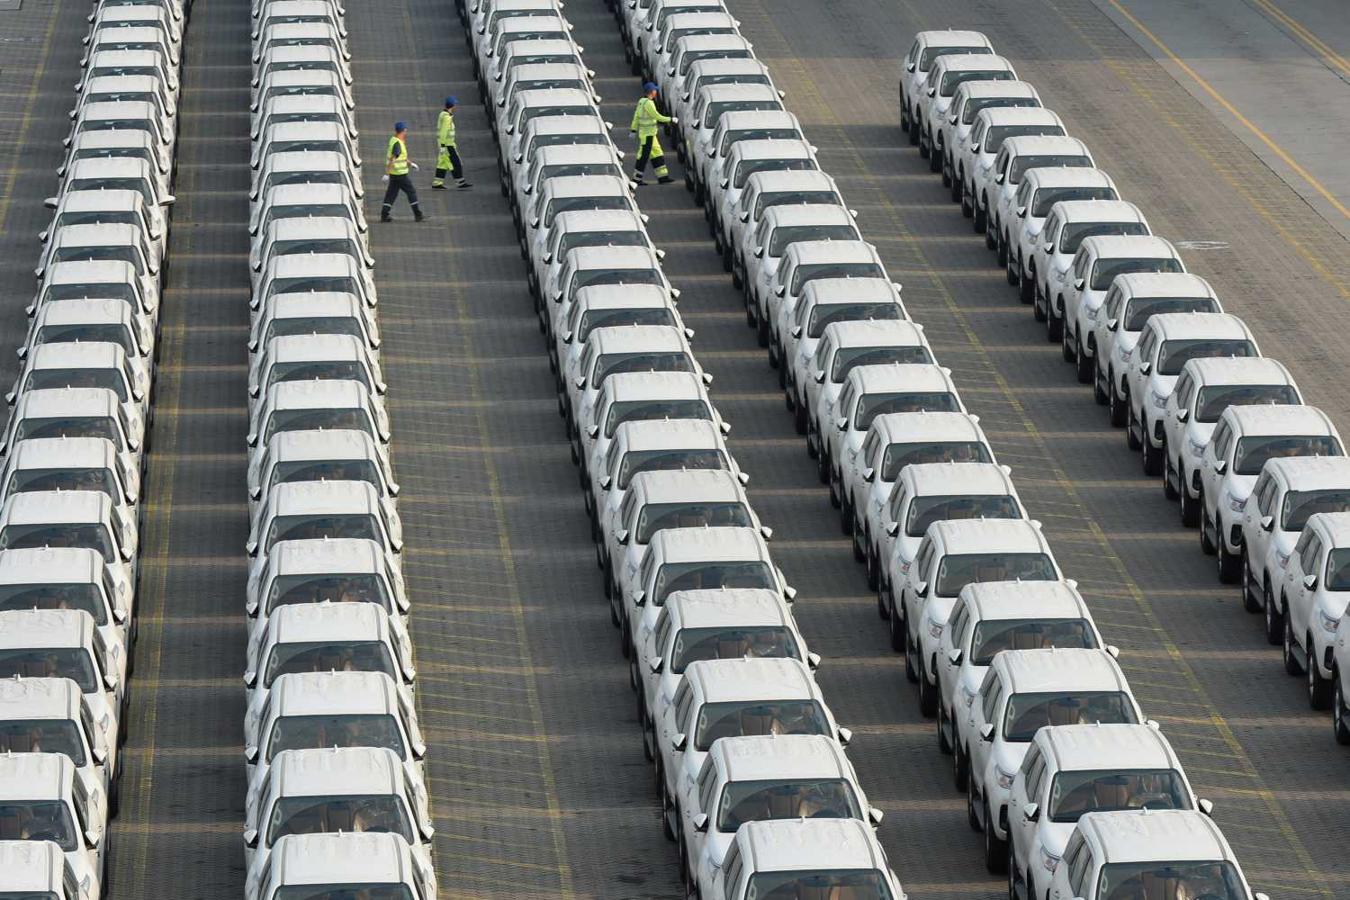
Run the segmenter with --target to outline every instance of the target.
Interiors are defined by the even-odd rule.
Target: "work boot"
[[[458,188],[462,190],[471,188],[473,184],[464,179],[459,179],[457,183]]]
[[[427,217],[419,210],[415,212],[415,222],[421,222],[425,221]]]
[[[431,186],[432,190],[446,190],[444,183],[433,182]]]
[[[658,184],[668,184],[673,182],[673,180],[669,175],[658,177]]]
[[[642,173],[639,172],[634,174],[633,179],[633,184],[640,186],[645,183],[644,178]]]
[[[390,215],[386,214],[382,214],[379,220],[382,223],[389,223],[393,221]]]

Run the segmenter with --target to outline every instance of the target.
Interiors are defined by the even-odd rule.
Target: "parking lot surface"
[[[915,30],[945,26],[983,29],[1167,237],[1255,330],[1265,352],[1289,364],[1308,398],[1346,426],[1350,268],[1345,239],[1089,0],[973,4],[959,11],[935,0],[813,2],[728,2],[884,259],[902,294],[1045,529],[1068,576],[1078,580],[1147,714],[1160,721],[1257,886],[1279,897],[1350,897],[1350,772],[1322,714],[1313,713],[1231,588],[1219,586],[1195,539],[1052,347],[897,125],[895,74]],[[405,119],[428,223],[413,224],[404,205],[391,225],[371,225],[409,588],[442,896],[680,897],[673,846],[665,842],[616,633],[609,625],[582,504],[506,203],[496,191],[495,152],[450,0],[391,0],[347,8],[370,219],[376,218],[384,146],[393,120]],[[242,760],[245,404],[248,4],[242,0],[198,0],[186,44],[175,212],[144,539],[138,648],[122,813],[111,828],[112,892],[129,897],[239,898],[243,891]],[[1006,887],[985,872],[930,722],[922,718],[829,503],[690,196],[678,184],[639,191],[701,361],[718,378],[712,388],[780,565],[800,593],[795,613],[808,640],[826,658],[818,675],[839,719],[857,734],[850,753],[871,799],[888,814],[879,834],[910,897],[996,898]],[[0,121],[16,123],[0,153],[0,262],[7,287],[0,315],[2,344],[17,345],[65,118],[87,6],[56,0],[0,12]],[[639,84],[626,67],[613,19],[601,0],[572,0],[566,7],[621,147]],[[472,192],[429,192],[435,115],[446,93],[460,96],[459,134]]]

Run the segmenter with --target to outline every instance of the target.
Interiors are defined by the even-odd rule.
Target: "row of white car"
[[[56,212],[42,242],[30,328],[19,352],[21,371],[6,399],[12,410],[0,447],[0,795],[0,892],[74,900],[94,900],[107,892],[109,820],[118,813],[122,772],[119,750],[126,740],[129,683],[136,637],[144,474],[153,412],[154,382],[177,130],[178,76],[186,9],[178,0],[102,0],[94,5],[69,136],[57,195],[45,203]]]
[[[788,607],[795,595],[769,554],[768,537],[744,491],[745,478],[724,441],[728,429],[706,392],[710,380],[697,361],[661,263],[596,103],[590,77],[559,5],[549,0],[491,0],[465,10],[468,32],[499,143],[503,190],[513,205],[542,330],[558,380],[559,409],[567,419],[615,624],[620,624],[643,729],[644,751],[657,765],[665,834],[679,843],[681,867],[691,891],[706,897],[794,896],[807,888],[838,896],[904,897],[873,830],[882,815],[871,807],[844,750],[851,734],[837,724],[812,673],[816,663]]]
[[[707,213],[717,250],[746,297],[747,318],[765,344],[808,445],[874,587],[895,648],[906,652],[907,675],[919,684],[921,709],[938,717],[938,746],[954,755],[955,782],[966,793],[970,825],[985,835],[985,862],[993,872],[1007,866],[1012,897],[1124,897],[1162,882],[1164,896],[1252,897],[1232,851],[1189,786],[1178,760],[1157,727],[1146,722],[1074,583],[1065,580],[1037,523],[1028,520],[1017,491],[916,324],[911,321],[874,248],[862,241],[852,216],[748,46],[727,44],[684,69],[675,60],[699,37],[668,38],[670,30],[727,16],[724,9],[689,12],[678,0],[617,8],[632,57],[649,77],[675,79],[667,93],[690,188]],[[660,542],[657,535],[643,560],[644,571]],[[603,547],[611,544],[601,511]]]
[[[1336,740],[1350,744],[1350,649],[1341,628],[1350,598],[1350,470],[1341,435],[1324,412],[1303,404],[1301,391],[1284,365],[1263,355],[1244,322],[1224,311],[1210,284],[1189,273],[1172,243],[1153,235],[1142,211],[1122,199],[1110,177],[1096,168],[1085,145],[1065,135],[1063,123],[978,32],[921,32],[911,50],[901,82],[902,122],[994,250],[1024,302],[1030,302],[1082,382],[1093,384],[1096,401],[1109,406],[1112,425],[1124,426],[1130,450],[1140,450],[1145,473],[1161,476],[1167,497],[1179,500],[1182,524],[1199,527],[1201,549],[1216,557],[1221,582],[1241,581],[1244,607],[1264,614],[1268,642],[1281,645],[1287,673],[1305,678],[1309,703],[1316,709],[1332,708]]]
[[[248,494],[250,507],[245,742],[248,788],[245,816],[246,898],[268,900],[298,896],[378,896],[434,900],[438,888],[432,858],[433,826],[423,760],[427,749],[417,720],[412,647],[407,628],[409,602],[401,564],[402,532],[390,459],[373,266],[362,209],[362,173],[352,100],[343,6],[336,0],[261,0],[253,9],[252,167]]]

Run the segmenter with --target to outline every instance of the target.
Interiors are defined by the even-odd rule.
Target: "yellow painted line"
[[[1107,0],[1111,5],[1166,56],[1174,64],[1184,72],[1207,94],[1247,129],[1282,161],[1298,174],[1312,189],[1326,200],[1343,216],[1350,219],[1350,210],[1276,142],[1245,116],[1215,88],[1186,63],[1165,43],[1117,0]]]
[[[1350,77],[1350,62],[1338,54],[1315,34],[1269,0],[1253,0],[1251,1],[1287,28],[1314,51],[1328,67],[1336,71],[1343,77]]]

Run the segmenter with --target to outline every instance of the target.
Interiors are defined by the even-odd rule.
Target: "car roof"
[[[513,42],[507,45],[502,52],[503,58],[518,54],[527,54],[532,56],[553,55],[577,55],[577,46],[570,39],[542,39],[517,45]]]
[[[54,263],[48,267],[44,280],[44,284],[61,283],[134,283],[137,278],[133,264],[123,260],[73,260]]]
[[[338,360],[354,358],[364,361],[368,359],[366,348],[356,336],[348,334],[302,334],[276,336],[269,339],[264,351],[268,360],[274,362],[289,360]]]
[[[58,583],[74,583],[97,584],[104,563],[101,555],[94,549],[82,547],[38,547],[9,549],[0,551],[0,584],[8,585]]]
[[[373,402],[368,393],[359,381],[347,379],[282,382],[270,386],[268,390],[268,405],[277,409],[305,409],[309,408],[334,409],[365,406]]]
[[[45,896],[48,891],[55,897],[62,889],[65,866],[64,854],[59,845],[52,841],[16,840],[0,841],[0,872],[4,872],[4,889],[17,895],[25,895],[29,892]]]
[[[1304,457],[1271,458],[1266,463],[1266,469],[1282,476],[1289,490],[1299,491],[1350,488],[1350,457]]]
[[[696,448],[724,448],[721,436],[712,421],[697,419],[649,419],[626,421],[620,424],[615,434],[615,440],[626,451],[635,451]]]
[[[799,661],[785,658],[747,658],[701,660],[690,663],[685,670],[685,679],[698,686],[705,702],[748,701],[759,700],[820,698],[820,691],[806,666]]]
[[[1096,222],[1145,222],[1143,214],[1135,204],[1121,200],[1070,200],[1059,201],[1051,207],[1051,212],[1058,210],[1062,220],[1076,224]]]
[[[1063,125],[1060,115],[1045,107],[987,107],[980,110],[976,117],[986,119],[990,126],[1021,125],[1040,125],[1044,124]],[[999,82],[986,82],[994,85]]]
[[[98,148],[148,146],[158,155],[161,149],[155,142],[155,138],[147,131],[136,129],[110,129],[79,132],[72,142],[72,148]],[[72,165],[104,159],[119,159],[119,157],[90,157],[76,162]],[[144,163],[146,160],[132,160]]]
[[[589,310],[651,308],[669,308],[674,310],[670,294],[661,285],[641,284],[602,284],[583,287],[574,292],[575,302]]]
[[[666,20],[667,26],[671,31],[676,27],[701,27],[707,25],[715,25],[730,24],[734,27],[737,23],[728,12],[678,12],[673,14]]]
[[[586,81],[588,77],[586,69],[574,61],[562,61],[560,62],[535,62],[522,64],[512,68],[510,78],[514,82],[528,81],[532,79],[550,79],[569,76],[576,76]]]
[[[555,5],[542,3],[530,14],[525,16],[502,18],[495,22],[493,26],[493,34],[497,36],[511,32],[526,32],[540,30],[545,22],[555,23],[557,31],[566,33],[568,30],[559,10]]]
[[[1316,528],[1324,532],[1333,547],[1340,548],[1350,546],[1350,512],[1323,512],[1315,513],[1309,517],[1306,527]]]
[[[1011,62],[1002,56],[990,53],[988,54],[951,54],[941,57],[933,63],[933,69],[941,65],[943,73],[955,71],[1014,71]],[[988,46],[986,43],[979,46]]]
[[[277,885],[403,883],[410,877],[412,862],[408,845],[400,834],[365,832],[361,833],[321,833],[284,835],[277,840],[271,852],[273,876]]]
[[[637,473],[628,486],[644,503],[652,504],[687,503],[740,500],[742,496],[741,486],[732,473],[724,470],[663,470]]]
[[[872,245],[863,240],[851,239],[847,240],[823,240],[801,241],[791,244],[785,255],[795,257],[800,264],[819,262],[879,262],[876,251]]]
[[[315,292],[291,292],[273,295],[268,301],[266,320],[315,317],[336,317],[343,314],[353,318],[367,319],[360,299],[355,294],[339,291],[319,291]],[[265,327],[268,322],[262,321],[259,326]]]
[[[33,369],[60,368],[120,368],[125,356],[122,346],[109,342],[90,342],[63,342],[37,345],[29,356],[29,367]]]
[[[691,64],[691,75],[695,66],[701,74],[730,74],[761,73],[769,76],[769,69],[765,64],[754,58],[711,58],[697,60]],[[696,2],[707,2],[707,0],[696,0]]]
[[[264,163],[264,172],[274,173],[281,171],[323,171],[334,170],[352,174],[351,164],[342,153],[332,150],[288,150],[271,154]]]
[[[320,481],[288,482],[275,485],[270,490],[269,503],[274,515],[341,513],[365,511],[375,512],[379,509],[378,496],[373,486],[366,481]]]
[[[339,236],[355,236],[357,232],[356,226],[350,219],[339,216],[302,216],[276,219],[272,220],[268,225],[273,240],[293,240],[318,237]],[[341,187],[334,185],[327,185],[331,187]]]
[[[615,158],[612,148],[603,144],[589,143],[591,144],[558,144],[541,147],[536,150],[531,166],[557,165],[592,162],[613,162]],[[609,211],[622,213],[624,211]]]
[[[131,307],[125,301],[108,299],[70,299],[48,301],[40,305],[35,318],[45,325],[55,324],[95,322],[106,322],[129,323],[134,331],[137,330]]]
[[[726,780],[734,782],[845,778],[852,781],[852,772],[841,747],[833,738],[818,734],[776,735],[729,736],[713,742],[708,755],[721,767]]]
[[[967,413],[952,411],[916,411],[879,414],[873,421],[872,427],[878,432],[881,439],[888,443],[920,443],[925,441],[984,440],[984,435],[978,425],[978,418]]]
[[[111,499],[102,491],[33,491],[13,494],[5,502],[2,515],[4,524],[51,524],[97,522],[108,516],[111,511]]]
[[[58,437],[54,438],[31,438],[19,442],[11,455],[11,469],[24,469],[88,468],[115,467],[117,450],[109,439],[96,437]]]
[[[1085,691],[1128,691],[1127,681],[1115,661],[1105,649],[1055,648],[1046,649],[1009,650],[996,654],[990,666],[1003,672],[1010,693],[1037,693],[1066,690]]]
[[[91,615],[83,610],[69,609],[27,609],[0,611],[0,646],[7,649],[20,648],[70,648],[91,645],[95,623]]]
[[[730,160],[733,156],[736,160],[755,159],[772,159],[811,158],[813,154],[810,146],[805,140],[796,138],[767,138],[743,140],[734,144],[728,155]]]
[[[273,681],[269,702],[274,715],[283,716],[390,713],[398,710],[397,687],[392,679],[384,672],[331,671],[319,672],[288,673],[280,675]]]
[[[1003,80],[1001,81],[973,81],[965,82],[957,88],[958,92],[964,90],[969,98],[1031,98],[1039,100],[1039,95],[1034,86],[1029,82],[1017,80]]]
[[[786,606],[776,592],[762,588],[722,588],[676,591],[667,596],[665,607],[668,616],[682,628],[702,628],[767,624],[789,624],[791,619]]]
[[[616,175],[569,175],[548,179],[544,191],[549,198],[572,197],[631,196],[628,184]]]
[[[1010,581],[1006,582],[975,582],[967,585],[960,591],[973,615],[977,620],[998,620],[1036,618],[1078,618],[1090,616],[1087,606],[1075,586],[1065,581]]]
[[[623,401],[653,399],[698,399],[706,396],[703,386],[695,373],[681,372],[624,372],[611,375],[605,381],[603,389],[612,401]]]
[[[36,389],[24,392],[17,398],[15,416],[34,417],[115,415],[118,402],[117,395],[109,388],[64,387]]]
[[[987,36],[980,32],[971,30],[945,29],[919,31],[915,39],[927,47],[989,47],[993,45]]]
[[[792,127],[800,129],[800,124],[795,115],[783,109],[771,109],[767,110],[748,110],[730,111],[723,113],[719,120],[725,131],[762,128]],[[700,63],[708,61],[701,59]]]
[[[8,753],[0,756],[0,800],[53,800],[65,797],[71,789],[74,770],[72,761],[64,754],[40,752],[28,753]]]
[[[530,88],[518,92],[512,100],[513,108],[540,106],[550,107],[593,106],[593,97],[588,91],[577,88]],[[506,21],[520,22],[520,19]]]
[[[567,134],[606,133],[607,129],[598,115],[567,114],[559,116],[542,116],[531,120],[525,127],[534,135],[547,134]],[[530,41],[529,45],[533,47],[542,42]]]
[[[375,603],[335,603],[327,600],[316,603],[285,605],[275,609],[269,622],[269,637],[271,644],[302,643],[360,639],[377,640],[386,637],[388,629],[387,614]]]
[[[1185,272],[1171,272],[1169,273],[1131,273],[1118,275],[1113,283],[1123,296],[1128,298],[1145,297],[1209,297],[1217,299],[1217,294],[1209,282],[1197,275]]]
[[[860,278],[823,278],[810,280],[802,289],[803,303],[812,298],[819,303],[843,303],[900,301],[900,292],[891,281],[880,277],[864,277]],[[805,209],[818,208],[817,204],[799,206],[795,205],[776,206],[765,211],[765,216],[780,210]]]
[[[392,751],[386,748],[366,747],[284,750],[273,758],[269,778],[276,787],[274,794],[278,798],[287,796],[340,795],[368,794],[373,795],[402,793],[401,763]]]
[[[643,246],[588,246],[573,248],[568,252],[575,269],[648,269],[661,267],[659,260],[650,248]]]
[[[1001,552],[1018,553],[1051,552],[1040,529],[1029,520],[1003,519],[964,519],[960,520],[939,520],[930,525],[930,533],[941,540],[946,553],[977,552]]]
[[[1105,813],[1099,812],[1086,813],[1079,819],[1078,828],[1086,836],[1090,836],[1102,852],[1102,863],[1187,860],[1233,860],[1233,856],[1216,823],[1203,813],[1193,810],[1129,810]]]
[[[1307,405],[1263,405],[1231,405],[1221,415],[1228,418],[1239,436],[1304,435],[1336,434],[1336,429],[1322,409]]]
[[[331,111],[345,114],[345,107],[337,96],[331,95],[301,94],[302,95],[284,94],[270,96],[263,104],[258,116],[281,112],[308,112],[312,111],[323,112]]]
[[[1085,724],[1044,727],[1037,732],[1035,738],[1055,761],[1058,770],[1088,771],[1146,769],[1181,769],[1180,762],[1160,730],[1148,724],[1123,724]]]
[[[1151,316],[1146,323],[1146,327],[1151,327],[1163,340],[1197,338],[1217,339],[1234,338],[1252,338],[1245,323],[1235,315],[1224,313],[1185,312],[1181,313],[1162,313]]]
[[[1133,258],[1137,257],[1158,258],[1179,258],[1176,248],[1167,240],[1154,235],[1096,235],[1085,238],[1080,245],[1080,252],[1100,258]]]
[[[61,211],[105,211],[130,209],[144,204],[140,193],[130,189],[107,189],[95,191],[68,191],[63,194],[60,207]],[[117,134],[114,132],[94,132],[89,134]]]
[[[1009,156],[1020,155],[1063,154],[1076,154],[1090,156],[1087,146],[1079,139],[1067,136],[1037,135],[1020,135],[1006,138],[1003,145]]]
[[[51,246],[96,246],[130,244],[140,245],[142,233],[138,225],[127,223],[118,223],[106,222],[68,225],[58,226],[50,236]]]
[[[346,538],[319,538],[281,541],[275,545],[269,557],[268,566],[273,575],[383,573],[385,569],[384,554],[378,543],[368,539]]]
[[[962,462],[908,464],[901,470],[900,479],[910,485],[915,494],[925,496],[975,494],[993,494],[1012,493],[1014,489],[1011,480],[1002,467],[994,463]]]
[[[836,348],[873,346],[879,344],[900,346],[909,345],[926,345],[922,325],[906,319],[890,320],[855,320],[835,322],[827,326],[822,337],[831,337]]]
[[[1280,384],[1295,384],[1292,376],[1284,365],[1275,359],[1264,357],[1198,357],[1187,361],[1186,366],[1202,385],[1214,384],[1235,385],[1253,384],[1257,385]]]
[[[782,192],[802,190],[837,190],[837,186],[829,175],[819,170],[775,170],[753,174],[747,184],[753,181],[758,185],[761,192]]]
[[[577,232],[623,230],[633,230],[642,231],[646,229],[639,215],[631,210],[620,209],[618,210],[576,210],[560,212],[555,218],[553,228],[555,232]],[[547,147],[540,150],[551,150],[555,147]],[[559,145],[563,146],[585,146],[583,145]],[[610,151],[605,149],[605,155],[609,155]]]
[[[770,562],[769,552],[759,532],[749,527],[703,527],[691,528],[664,529],[653,535],[648,550],[665,563],[758,560]]]
[[[53,677],[17,677],[0,680],[0,722],[22,719],[74,719],[79,717],[82,695],[78,684],[69,678]]]
[[[367,459],[375,461],[383,467],[382,458],[374,442],[366,432],[354,429],[316,429],[281,432],[273,435],[267,446],[268,453],[273,461],[315,459]]]
[[[686,50],[725,49],[744,47],[748,49],[753,45],[739,33],[728,34],[692,35],[684,36],[681,40],[687,42],[683,45]]]
[[[899,391],[921,391],[954,393],[955,389],[947,372],[937,365],[913,363],[893,363],[858,366],[849,371],[848,380],[855,384],[860,393]]]
[[[771,207],[764,212],[764,220],[775,226],[813,225],[818,224],[841,224],[854,225],[854,220],[844,207],[834,204],[788,204]],[[827,279],[831,281],[839,281],[845,279]],[[788,143],[803,143],[795,141]]]
[[[598,328],[591,332],[587,342],[594,347],[595,354],[642,352],[646,351],[661,352],[687,349],[687,344],[683,333],[678,327],[667,325],[621,325]]]
[[[304,253],[286,255],[275,257],[269,262],[269,270],[263,276],[265,282],[273,277],[295,277],[315,274],[342,273],[360,274],[360,269],[356,260],[348,254],[340,253]]]
[[[738,832],[736,839],[742,848],[742,858],[749,862],[748,869],[753,872],[856,869],[887,871],[886,858],[867,823],[851,819],[785,819],[747,822]]]
[[[1114,187],[1114,182],[1107,173],[1099,169],[1086,167],[1040,167],[1029,170],[1025,177],[1037,187]]]

